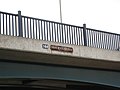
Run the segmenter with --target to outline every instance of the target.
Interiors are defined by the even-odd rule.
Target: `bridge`
[[[120,50],[119,52],[120,46],[120,34],[117,34],[98,30],[87,28],[85,23],[82,27],[66,24],[60,23],[52,21],[35,18],[21,15],[21,11],[18,11],[18,14],[14,14],[5,12],[0,12],[0,89],[10,89],[8,88],[16,89],[38,89],[47,90],[51,89],[58,90],[81,90],[79,89],[86,90],[97,90],[98,88],[110,90],[119,90],[120,88]]]

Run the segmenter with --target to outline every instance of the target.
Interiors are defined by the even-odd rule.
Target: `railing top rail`
[[[58,24],[70,26],[79,28],[83,28],[84,27],[74,25],[63,23],[53,21],[42,19],[32,17],[26,16],[21,15],[23,16],[21,17],[27,18],[31,18],[32,19],[44,21],[53,23],[57,23]]]
[[[19,14],[16,14],[5,12],[0,11],[0,13],[7,14],[8,14],[16,16]]]
[[[111,34],[118,35],[120,35],[120,34],[109,32],[100,30],[88,28],[85,29],[95,31],[99,32]]]

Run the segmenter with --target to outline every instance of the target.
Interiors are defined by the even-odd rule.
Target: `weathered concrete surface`
[[[89,67],[93,68],[108,69],[120,70],[120,52],[118,51],[114,51],[101,49],[88,47],[82,46],[72,45],[60,43],[46,41],[31,39],[19,37],[15,37],[11,36],[0,35],[0,59],[14,60],[21,61],[27,61],[31,62],[44,63],[54,64],[65,65],[81,67]],[[73,53],[64,52],[58,51],[54,51],[50,49],[50,45],[56,45],[61,46],[72,47],[73,49]],[[48,45],[48,49],[46,49],[42,48],[42,44],[46,44]]]

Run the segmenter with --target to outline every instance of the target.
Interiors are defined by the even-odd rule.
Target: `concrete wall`
[[[120,69],[120,63],[119,65],[120,59],[120,51],[105,50],[103,49],[89,47],[74,45],[72,45],[61,43],[52,42],[39,40],[24,38],[20,37],[16,37],[10,36],[0,35],[0,55],[1,53],[0,59],[9,59],[14,60],[12,59],[19,60],[27,60],[27,59],[32,61],[37,60],[39,62],[41,61],[43,63],[55,63],[67,65],[67,64],[71,65],[71,63],[73,63],[78,66],[81,66],[85,64],[85,68],[87,66],[92,67],[90,66],[94,67],[101,66],[101,67],[105,66],[107,67],[111,67],[110,64],[111,62],[112,67],[115,67]],[[50,49],[50,45],[54,45],[61,46],[69,47],[73,48],[73,52],[67,52],[55,51]],[[45,49],[41,46],[44,44],[48,45],[48,49]],[[25,53],[29,53],[25,55]],[[61,61],[64,60],[63,62]],[[58,61],[59,59],[59,63]],[[115,62],[116,64],[114,64]],[[115,65],[117,64],[117,66]],[[109,63],[106,63],[107,62]]]

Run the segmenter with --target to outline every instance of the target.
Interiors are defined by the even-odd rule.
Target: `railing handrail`
[[[18,16],[18,14],[15,14],[6,12],[0,11],[0,13],[6,14],[15,15],[13,16]]]
[[[96,31],[99,32],[111,34],[118,35],[120,35],[120,34],[115,33],[111,32],[109,32],[101,30],[89,28],[85,28],[88,30]]]
[[[31,18],[32,19],[44,21],[48,22],[55,23],[63,25],[71,26],[74,27],[83,28],[83,27],[75,25],[63,23],[58,22],[49,20],[41,19],[32,17],[26,16],[21,15],[23,16],[21,17],[27,18]]]

